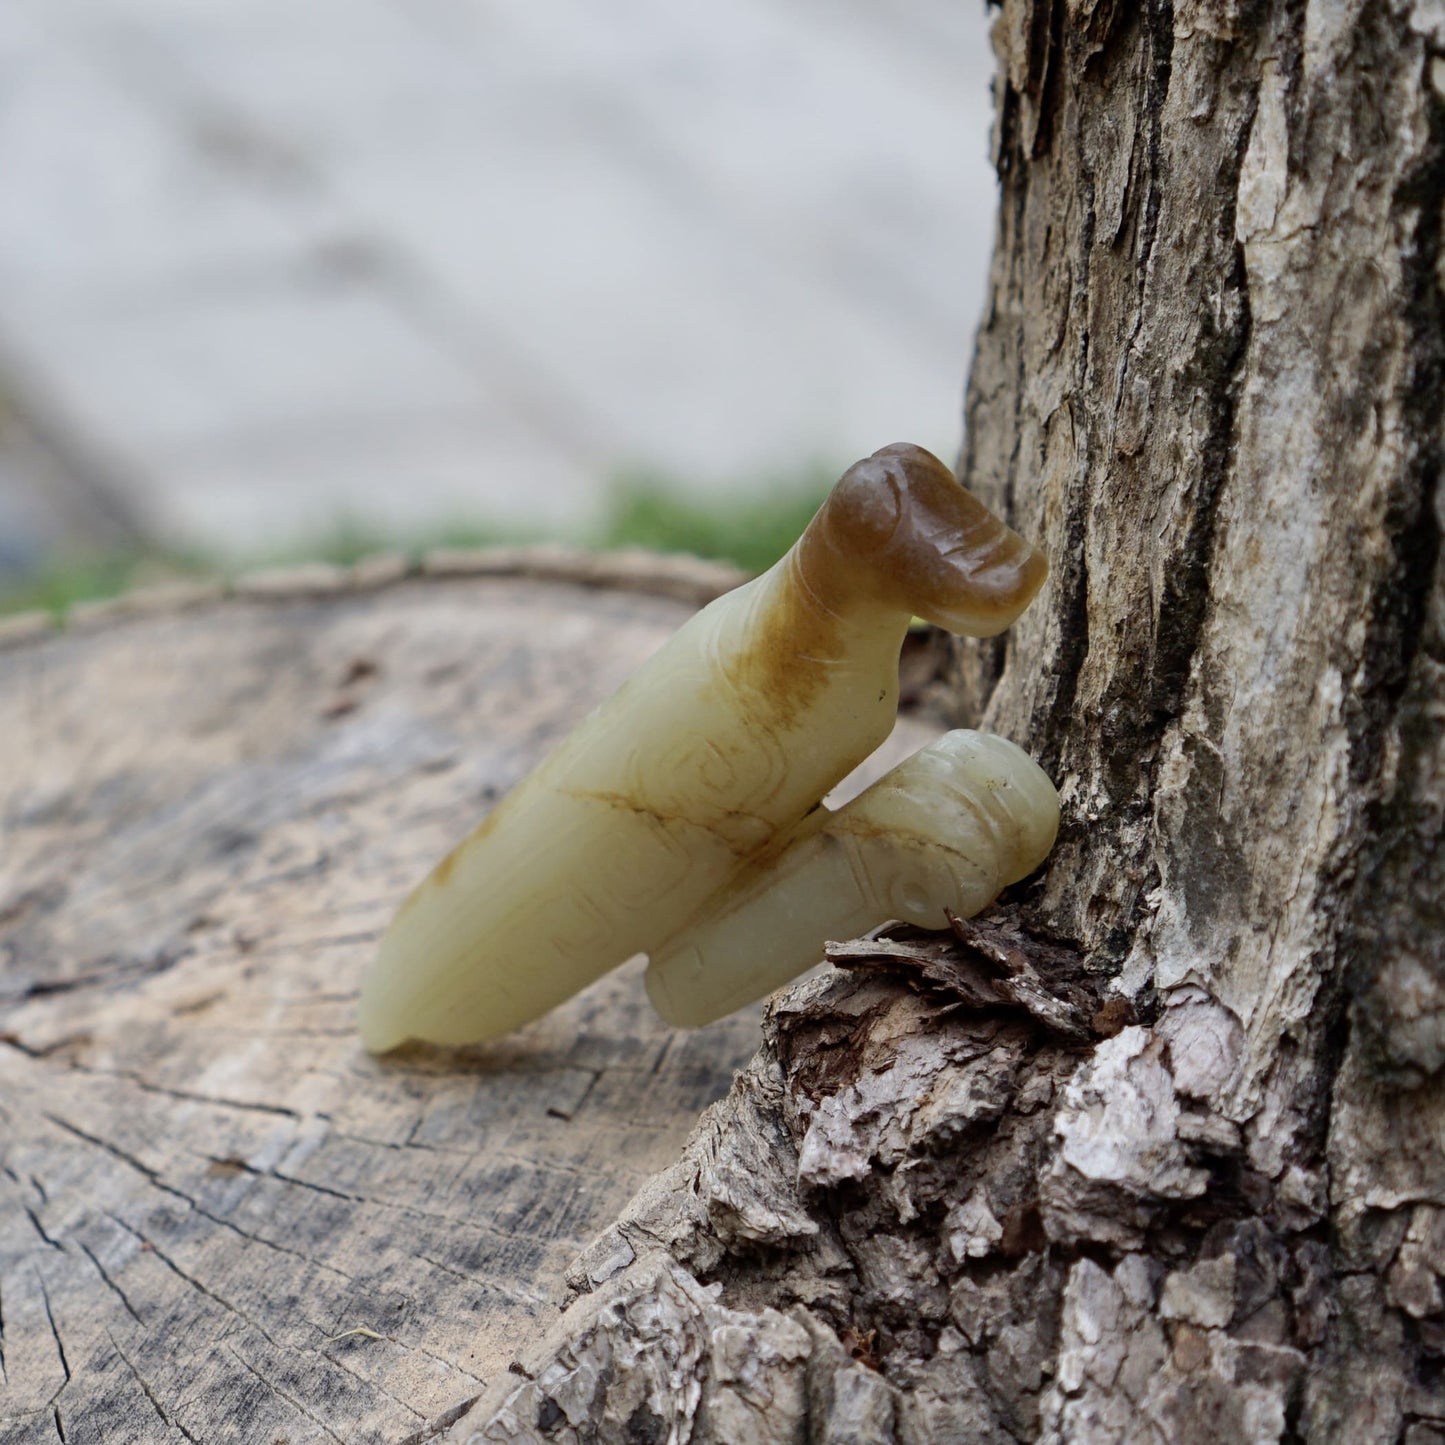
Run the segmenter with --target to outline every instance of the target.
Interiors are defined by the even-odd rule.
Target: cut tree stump
[[[420,579],[389,563],[245,579],[226,600],[203,590],[138,596],[85,612],[65,634],[22,623],[0,655],[0,1130],[0,1318],[3,1322],[0,1440],[11,1441],[389,1442],[425,1438],[498,1377],[521,1345],[551,1324],[566,1268],[651,1174],[671,1163],[701,1109],[721,1094],[757,1044],[757,1008],[693,1034],[670,1031],[646,1007],[638,968],[627,967],[539,1023],[491,1046],[366,1056],[352,1019],[360,971],[403,892],[562,736],[709,596],[737,579],[699,564],[530,554],[498,558],[435,556]]]

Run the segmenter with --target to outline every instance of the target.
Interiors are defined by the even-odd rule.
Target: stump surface
[[[502,1371],[520,1343],[550,1322],[564,1269],[649,1175],[671,1161],[699,1111],[722,1092],[757,1043],[756,1008],[694,1034],[670,1031],[646,1007],[637,966],[626,968],[537,1024],[492,1046],[367,1057],[352,1020],[360,971],[403,892],[584,714],[687,618],[690,602],[522,578],[461,576],[331,593],[255,586],[248,597],[111,617],[0,651],[0,1069],[0,1439],[11,1441],[397,1442],[426,1433]]]

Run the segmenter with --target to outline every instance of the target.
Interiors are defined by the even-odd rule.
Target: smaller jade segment
[[[1058,795],[1048,777],[1019,747],[998,737],[959,729],[921,750],[836,812],[819,809],[738,877],[707,912],[653,954],[645,981],[653,1006],[671,1024],[691,1027],[706,1024],[777,989],[818,962],[826,940],[852,938],[893,919],[935,929],[947,926],[946,909],[966,918],[982,910],[1006,887],[1030,874],[1043,860],[1055,841],[1059,815]]]
[[[760,890],[791,846],[818,828],[810,818],[822,798],[889,736],[897,713],[899,649],[913,615],[954,633],[984,637],[1004,630],[1034,597],[1048,573],[1043,557],[962,488],[947,467],[921,448],[895,444],[846,471],[794,547],[772,569],[698,613],[455,848],[401,905],[361,986],[360,1025],[366,1047],[381,1052],[411,1039],[453,1044],[487,1040],[529,1022],[637,953],[655,954],[654,989],[674,1018],[709,1018],[738,991],[721,963],[691,1005],[682,999],[684,964],[662,955],[727,901]],[[930,917],[966,895],[943,863],[922,864],[925,847],[904,840],[946,835],[947,819],[921,823],[916,809],[890,812],[885,790],[865,809],[816,842],[879,861],[880,880],[917,866],[918,889],[931,889],[935,868],[943,890]],[[847,829],[895,826],[902,830],[892,842],[867,842]],[[803,873],[831,891],[837,880],[813,863]],[[788,934],[777,955],[797,959],[801,935]],[[881,901],[892,885],[872,887]]]

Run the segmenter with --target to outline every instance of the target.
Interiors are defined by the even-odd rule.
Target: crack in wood
[[[145,1328],[145,1322],[132,1304],[128,1297],[102,1265],[98,1257],[82,1240],[76,1239],[75,1244],[90,1260],[101,1280],[118,1299],[135,1322]]]
[[[117,1355],[130,1371],[156,1414],[168,1428],[174,1429],[194,1445],[202,1445],[178,1419],[165,1409],[157,1395],[134,1362],[130,1358],[111,1332],[107,1329],[107,1335]]]

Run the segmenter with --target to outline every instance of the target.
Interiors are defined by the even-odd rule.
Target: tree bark
[[[1445,12],[1437,1],[1125,4],[1005,0],[996,22],[999,225],[991,294],[968,394],[964,480],[1050,553],[1053,586],[1004,640],[956,650],[952,706],[1030,748],[1061,785],[1066,817],[1053,859],[986,927],[948,943],[905,938],[876,948],[873,966],[813,981],[772,1005],[762,1051],[667,1174],[645,1191],[572,1273],[576,1302],[448,1437],[458,1441],[1445,1441],[1445,1154],[1445,741],[1445,583],[1440,556],[1445,421]]]

